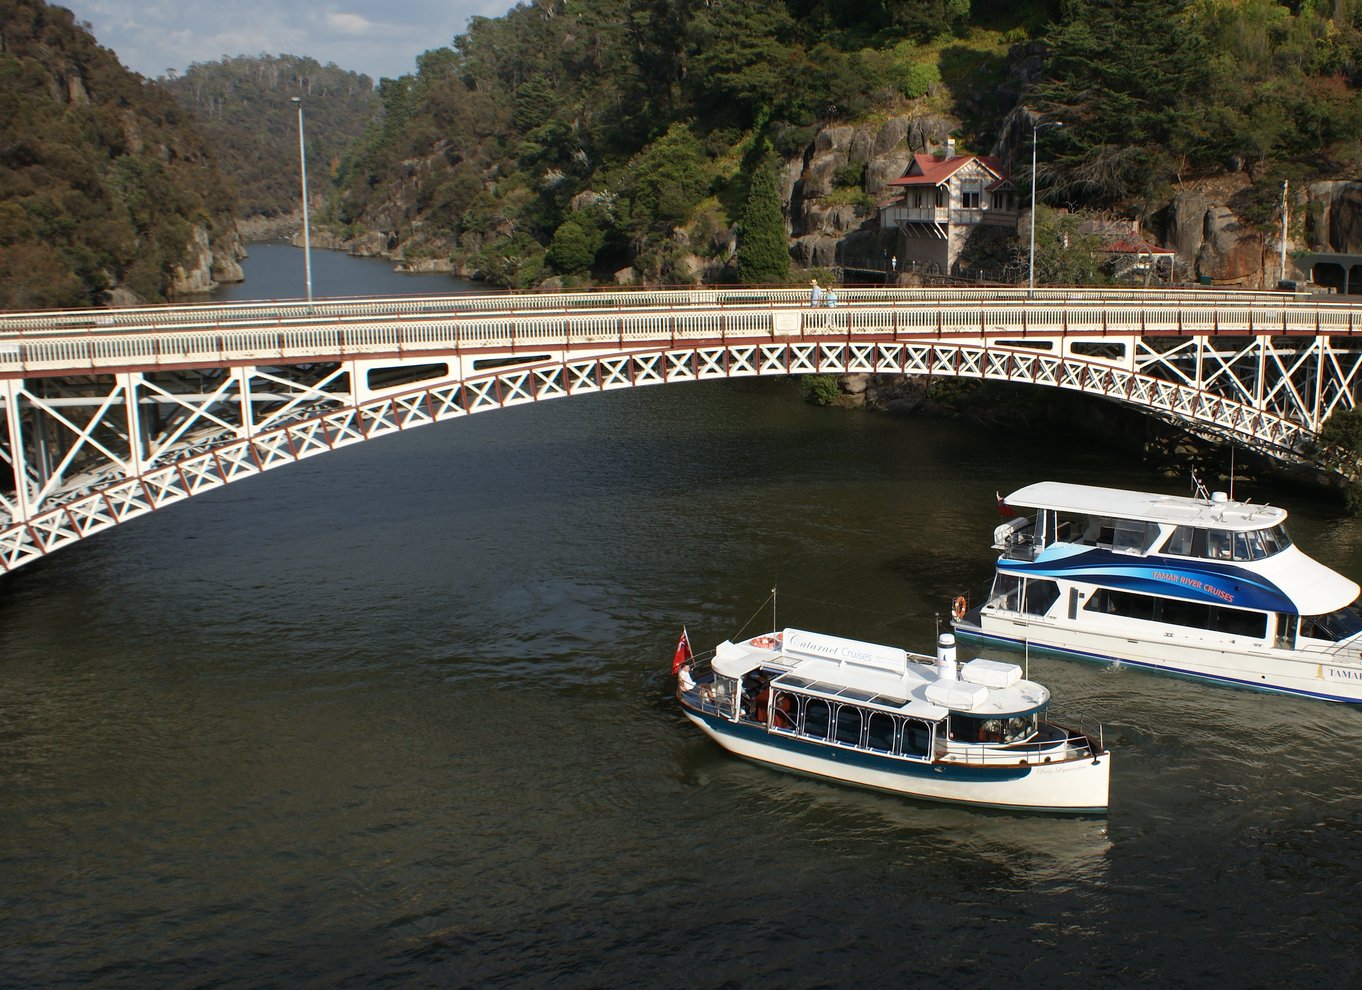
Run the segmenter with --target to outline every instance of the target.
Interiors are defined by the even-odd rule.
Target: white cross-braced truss
[[[871,373],[973,378],[1039,385],[1103,396],[1282,457],[1296,457],[1331,410],[1352,407],[1360,356],[1354,347],[1333,347],[1328,337],[1252,338],[1109,338],[1096,357],[1066,355],[1062,336],[1045,346],[1004,345],[984,337],[947,340],[931,334],[923,339],[881,340],[801,338],[649,346],[585,355],[561,352],[546,360],[428,382],[357,401],[354,380],[360,373],[345,362],[123,373],[44,383],[39,389],[11,382],[4,396],[10,408],[5,459],[26,482],[0,497],[0,570],[7,571],[107,528],[209,490],[306,458],[392,433],[508,406],[647,385],[769,375]]]

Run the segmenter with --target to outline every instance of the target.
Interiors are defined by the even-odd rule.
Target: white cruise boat
[[[1097,735],[1067,729],[1041,718],[1051,696],[1045,687],[1023,678],[1019,666],[980,658],[957,665],[953,634],[943,634],[937,658],[889,647],[789,628],[741,642],[723,641],[710,656],[692,657],[684,632],[672,668],[678,679],[677,695],[685,716],[729,752],[781,768],[919,798],[999,808],[1098,814],[1107,809],[1110,758]]]
[[[1015,491],[999,504],[1009,517],[994,531],[994,548],[999,551],[992,588],[984,601],[972,607],[962,596],[953,603],[953,628],[964,639],[1023,645],[1080,657],[1133,665],[1240,686],[1342,702],[1362,702],[1362,613],[1358,607],[1359,585],[1309,557],[1292,542],[1285,527],[1286,511],[1272,506],[1233,501],[1219,491],[1199,499],[1044,481]]]

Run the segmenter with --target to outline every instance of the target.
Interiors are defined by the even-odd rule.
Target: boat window
[[[793,732],[798,724],[801,697],[784,691],[777,691],[772,694],[771,726],[776,730],[788,732]]]
[[[1186,627],[1216,631],[1231,635],[1262,639],[1267,635],[1267,613],[1211,605],[1178,599],[1164,598],[1103,588],[1094,592],[1084,606],[1085,610]],[[1362,617],[1359,617],[1359,631],[1362,631]]]
[[[1336,642],[1350,638],[1362,632],[1362,612],[1355,603],[1334,612],[1322,615],[1301,617],[1300,626],[1300,635],[1315,639]]]
[[[1216,607],[1211,607],[1214,630],[1238,636],[1246,636],[1258,639],[1264,638],[1266,634],[1266,613]]]
[[[899,753],[903,756],[922,759],[931,755],[932,725],[920,719],[905,718],[901,727]]]
[[[1084,606],[1085,610],[1142,619],[1153,620],[1155,616],[1155,604],[1158,600],[1150,596],[1136,594],[1105,588],[1098,588],[1089,598]]]
[[[1023,611],[1029,614],[1040,616],[1046,615],[1059,596],[1058,583],[1053,580],[1032,578],[1027,580],[1025,584]]]
[[[974,743],[978,742],[994,743],[1003,741],[1004,720],[995,716],[977,717],[954,713],[947,718],[952,738],[959,742]]]
[[[1112,550],[1120,552],[1136,552],[1143,553],[1157,535],[1158,530],[1156,525],[1142,521],[1120,520],[1115,522],[1112,544]]]
[[[1297,616],[1284,613],[1277,613],[1276,638],[1273,646],[1280,649],[1295,649],[1298,620]]]
[[[994,586],[989,603],[998,608],[1015,612],[1018,608],[1021,579],[1014,574],[998,573],[995,578]]]
[[[1261,531],[1266,555],[1271,556],[1288,548],[1292,545],[1292,541],[1284,525],[1280,525]]]
[[[712,702],[719,713],[729,718],[733,717],[737,695],[737,678],[716,674],[714,679],[711,696]]]
[[[830,706],[825,700],[814,698],[810,698],[805,700],[805,707],[803,723],[803,733],[811,738],[826,739],[830,723]]]
[[[1175,527],[1161,549],[1162,553],[1181,556],[1193,556],[1193,540],[1194,528],[1186,525],[1180,525]]]
[[[839,705],[836,715],[836,725],[835,740],[840,743],[856,746],[861,744],[862,710],[852,705]]]
[[[1195,628],[1208,628],[1210,624],[1210,616],[1211,606],[1205,604],[1173,599],[1164,599],[1161,604],[1160,618],[1166,623]]]
[[[1281,525],[1264,530],[1242,532],[1198,529],[1188,526],[1176,526],[1163,545],[1162,552],[1175,555],[1208,559],[1253,561],[1274,555],[1291,545],[1289,537]]]
[[[870,749],[886,753],[892,753],[897,721],[895,717],[886,713],[878,712],[873,712],[868,715],[867,726],[866,746]]]
[[[1003,720],[1003,741],[1009,743],[1027,739],[1037,731],[1039,716],[1036,712],[1026,716],[1013,716]]]

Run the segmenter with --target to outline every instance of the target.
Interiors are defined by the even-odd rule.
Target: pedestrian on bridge
[[[812,307],[817,307],[821,305],[824,297],[824,291],[816,279],[810,281],[811,289],[811,295],[810,299]]]

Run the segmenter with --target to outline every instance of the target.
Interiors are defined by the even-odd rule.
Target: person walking
[[[810,281],[811,289],[811,297],[810,295],[811,306],[816,307],[820,306],[823,300],[824,293],[822,288],[816,279]]]

